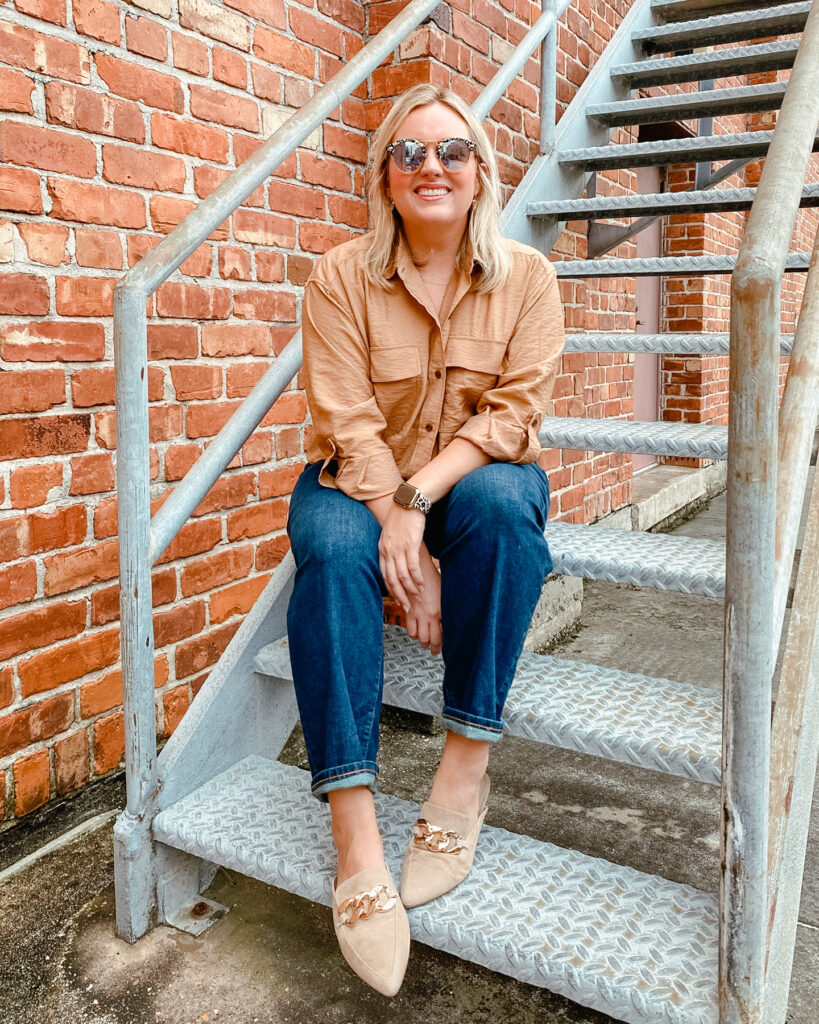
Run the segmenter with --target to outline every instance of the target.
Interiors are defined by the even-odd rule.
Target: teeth
[[[416,189],[417,193],[423,195],[440,195],[448,193],[448,189],[440,189],[428,188],[426,189]]]

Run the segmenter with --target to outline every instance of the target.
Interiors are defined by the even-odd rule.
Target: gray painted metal
[[[545,532],[553,560],[555,573],[719,598],[723,596],[725,581],[725,549],[721,544],[701,539],[550,521]]]
[[[739,13],[733,12],[645,29],[635,33],[635,41],[641,43],[647,52],[664,52],[668,50],[690,48],[702,45],[715,45],[725,43],[800,32],[803,30],[811,5],[809,1],[801,3],[790,3]]]
[[[718,333],[669,333],[665,334],[593,333],[568,332],[566,336],[565,353],[623,352],[628,353],[655,352],[660,353],[715,356],[728,356],[730,335]],[[785,355],[790,354],[793,344],[793,335],[782,335],[780,339],[780,354]]]
[[[786,39],[744,47],[700,53],[678,55],[671,57],[654,58],[616,66],[611,71],[612,77],[637,88],[653,85],[697,81],[708,78],[731,77],[748,73],[772,70],[782,70],[792,67],[799,45],[799,39]]]
[[[599,104],[588,109],[588,115],[612,126],[684,120],[707,116],[711,117],[727,114],[774,110],[780,107],[787,85],[786,81],[766,84],[705,90],[697,92],[635,99],[617,103]],[[711,132],[703,129],[703,135]]]
[[[539,440],[544,447],[591,451],[621,452],[722,460],[727,458],[727,427],[716,424],[683,423],[659,421],[655,422],[579,417],[546,417],[539,433]]]
[[[588,170],[653,165],[700,160],[719,160],[743,157],[748,158],[765,155],[773,137],[773,131],[759,131],[734,134],[688,137],[639,143],[592,147],[582,149],[562,151],[559,157],[561,164],[582,165]],[[819,149],[819,133],[813,140],[813,149]]]
[[[699,18],[710,15],[728,13],[732,11],[743,11],[770,6],[770,0],[652,0],[652,9],[657,17],[663,22],[680,21],[692,18]]]
[[[552,216],[564,220],[572,220],[640,216],[671,215],[696,212],[713,212],[750,209],[756,195],[756,188],[735,188],[674,191],[655,194],[647,194],[533,202],[527,205],[529,216]],[[801,206],[805,208],[819,206],[819,183],[810,183],[803,188]]]
[[[186,475],[184,479],[154,516],[151,529],[150,563],[155,563],[202,500],[230,463],[298,371],[302,360],[301,329],[291,340]]]
[[[721,694],[705,688],[524,651],[518,661],[514,682],[502,714],[506,734],[719,786],[721,767]],[[384,703],[429,715],[440,716],[443,709],[443,663],[441,657],[429,654],[401,626],[384,626]],[[258,671],[275,679],[292,679],[288,642],[286,636],[262,649],[254,661]]]
[[[601,260],[566,260],[553,263],[558,278],[600,277],[607,276],[622,277],[645,276],[692,276],[714,274],[730,274],[734,272],[738,257],[716,256],[682,257],[629,258]],[[793,253],[788,255],[785,270],[789,272],[806,272],[809,266],[809,256],[805,253]]]
[[[550,32],[543,42],[541,49],[540,132],[540,153],[548,156],[554,150],[556,129],[557,47],[557,34],[558,14],[555,0],[544,0],[543,7],[544,11],[554,14],[555,31]]]
[[[770,770],[770,714],[774,663],[774,589],[776,550],[777,423],[779,399],[779,351],[782,275],[792,238],[819,119],[819,5],[813,4],[758,186],[758,197],[749,215],[732,283],[727,522],[725,622],[724,697],[720,954],[720,1024],[754,1024],[761,1020],[764,995],[767,925],[768,800]]]
[[[715,899],[704,892],[490,826],[483,827],[471,874],[457,888],[430,904],[408,910],[412,938],[531,984],[546,987],[574,1001],[634,1024],[716,1024],[716,947],[717,911]],[[156,818],[153,829],[159,841],[328,906],[335,866],[328,808],[310,794],[307,772],[258,757],[248,757]],[[379,792],[375,802],[388,865],[396,878],[420,806]]]

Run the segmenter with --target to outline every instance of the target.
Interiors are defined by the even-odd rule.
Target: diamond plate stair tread
[[[589,451],[621,452],[723,460],[727,459],[727,427],[715,424],[692,424],[660,421],[656,422],[574,417],[545,417],[539,435],[539,440],[544,447]]]
[[[505,732],[513,736],[719,786],[721,775],[721,694],[701,687],[530,652],[522,652],[503,714]],[[442,713],[443,660],[424,649],[400,626],[384,625],[384,703],[437,717]],[[263,647],[254,662],[258,672],[277,678],[292,678],[287,637]]]
[[[724,596],[725,576],[725,550],[722,544],[703,539],[607,528],[598,526],[550,522],[545,531],[553,561],[554,573],[719,598]]]
[[[633,1024],[716,1024],[718,908],[711,894],[490,826],[483,826],[471,874],[459,887],[430,904],[408,911],[413,939],[525,982],[555,991],[574,1001]],[[154,818],[154,839],[329,907],[335,863],[328,807],[310,795],[307,772],[253,755],[245,758]],[[375,802],[387,860],[395,879],[420,806],[379,792]]]
[[[752,11],[734,12],[646,28],[633,33],[633,40],[649,51],[660,51],[685,48],[701,45],[711,45],[802,32],[812,4],[808,2],[783,4]]]
[[[538,201],[527,203],[527,215],[534,217],[558,217],[562,220],[671,215],[695,212],[715,212],[750,209],[756,195],[756,188],[690,190],[671,192],[565,200]],[[819,206],[819,183],[812,183],[804,187],[800,206],[805,207]]]
[[[610,73],[614,79],[629,83],[635,88],[656,84],[665,84],[715,79],[771,70],[784,70],[792,67],[799,47],[800,39],[788,39],[723,50],[649,59],[637,62],[615,66]]]
[[[725,356],[729,354],[730,336],[725,333],[669,333],[663,334],[597,333],[568,332],[566,336],[565,353],[644,353],[679,353],[688,355]],[[781,335],[780,350],[783,355],[791,353],[793,345],[793,335]]]
[[[697,92],[644,98],[594,105],[587,108],[586,114],[611,126],[651,123],[742,113],[774,110],[780,108],[787,86],[786,82],[776,82],[739,87],[729,87]]]
[[[552,263],[558,278],[662,276],[692,276],[712,274],[732,274],[735,267],[737,256],[708,255],[704,256],[637,258],[617,258],[593,260],[563,260]],[[784,270],[790,273],[805,272],[809,269],[810,253],[788,253]]]
[[[770,0],[652,0],[651,8],[653,13],[662,20],[667,22],[707,16],[723,13],[728,13],[732,10],[743,11],[770,6]]]

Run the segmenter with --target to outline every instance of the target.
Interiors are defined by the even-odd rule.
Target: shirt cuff
[[[365,501],[393,494],[403,480],[391,451],[387,451],[369,455],[344,457],[332,456],[325,459],[319,474],[319,484],[328,487],[334,487],[356,500]]]
[[[536,412],[530,414],[525,427],[509,423],[487,411],[483,411],[472,416],[456,431],[453,437],[462,437],[474,444],[495,460],[516,463],[526,464],[536,460],[542,449],[537,435],[543,415]]]

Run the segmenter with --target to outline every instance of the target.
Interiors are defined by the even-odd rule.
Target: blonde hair
[[[468,105],[458,94],[447,88],[425,83],[410,88],[398,98],[377,130],[371,143],[366,190],[373,236],[366,260],[367,278],[381,286],[387,287],[386,270],[393,256],[401,227],[401,217],[388,200],[386,193],[388,156],[386,149],[399,126],[414,109],[436,103],[444,104],[456,112],[467,124],[477,147],[477,162],[480,190],[468,216],[467,228],[457,257],[458,265],[469,271],[463,264],[467,249],[467,239],[471,244],[473,257],[480,264],[482,271],[475,290],[482,292],[504,285],[510,272],[511,262],[500,229],[501,189],[496,160],[485,130]]]

